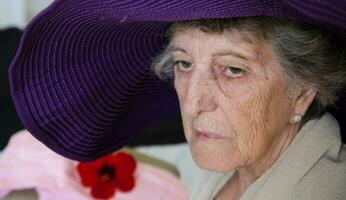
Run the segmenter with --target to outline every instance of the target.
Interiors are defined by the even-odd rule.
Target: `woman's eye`
[[[244,70],[240,68],[234,67],[227,66],[229,67],[225,67],[224,70],[225,75],[233,78],[237,78],[243,76]]]
[[[175,67],[179,69],[178,70],[185,72],[189,71],[191,66],[192,66],[192,63],[188,61],[180,60],[176,61],[175,60],[174,65]]]

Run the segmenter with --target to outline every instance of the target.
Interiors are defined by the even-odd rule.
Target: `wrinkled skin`
[[[292,123],[293,114],[304,114],[316,94],[314,90],[292,89],[288,90],[288,85],[282,68],[273,53],[269,50],[269,46],[264,43],[260,45],[252,45],[241,37],[238,31],[233,30],[225,31],[221,34],[203,32],[195,27],[174,33],[170,44],[171,54],[173,58],[175,76],[174,81],[175,88],[179,98],[184,130],[194,161],[202,168],[220,172],[224,172],[235,169],[239,171],[242,169],[253,176],[252,181],[270,167],[289,144],[299,130],[301,123]],[[196,130],[207,131],[216,133],[217,139],[200,137],[195,131]]]

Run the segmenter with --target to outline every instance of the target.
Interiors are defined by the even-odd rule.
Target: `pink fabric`
[[[34,138],[25,130],[13,135],[8,145],[0,157],[0,198],[12,191],[17,190],[34,188],[38,194],[40,200],[82,200],[93,199],[89,194],[90,189],[85,187],[80,184],[78,172],[76,170],[76,166],[78,162],[67,159],[55,153]],[[156,200],[182,200],[189,199],[189,192],[186,186],[181,183],[174,175],[157,167],[138,162],[137,169],[135,173],[136,177],[136,186],[131,192],[127,193],[117,192],[114,199],[121,200],[141,200],[145,199]]]

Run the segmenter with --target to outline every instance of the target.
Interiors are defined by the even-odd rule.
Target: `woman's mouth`
[[[202,131],[195,131],[195,134],[198,140],[205,141],[216,140],[220,139],[224,139],[224,137],[214,133]]]

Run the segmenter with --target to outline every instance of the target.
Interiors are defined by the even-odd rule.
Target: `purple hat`
[[[18,113],[25,127],[39,140],[56,152],[71,159],[82,161],[90,161],[123,147],[132,136],[158,120],[179,113],[179,103],[175,90],[169,83],[159,80],[150,70],[151,61],[164,47],[164,33],[171,21],[207,18],[223,18],[247,16],[274,16],[304,22],[331,29],[344,38],[346,31],[346,2],[342,0],[210,0],[193,1],[189,0],[140,0],[136,1],[122,0],[57,0],[32,20],[25,30],[19,49],[10,67],[10,79],[12,96]]]

